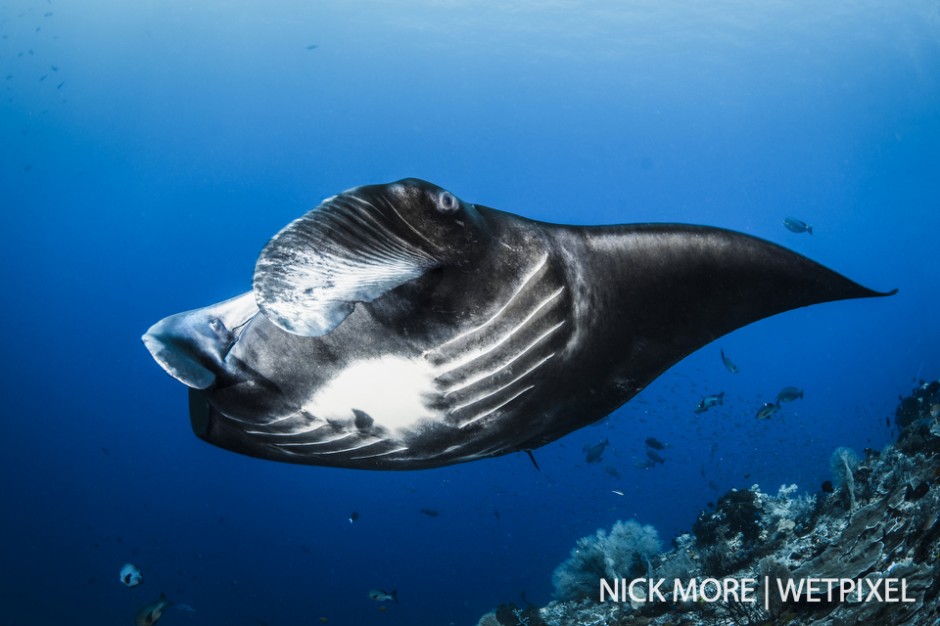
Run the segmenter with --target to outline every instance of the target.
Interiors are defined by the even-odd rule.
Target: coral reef
[[[652,569],[650,559],[661,552],[661,544],[657,531],[651,526],[631,520],[616,522],[608,535],[603,529],[597,530],[595,535],[579,539],[569,558],[554,571],[553,576],[556,597],[562,600],[578,600],[597,596],[599,578],[616,579],[624,577],[631,578],[650,574]]]
[[[900,432],[897,441],[880,452],[866,450],[863,459],[847,448],[836,449],[831,459],[835,486],[815,495],[798,495],[795,485],[781,487],[775,495],[763,492],[758,486],[726,493],[711,511],[701,513],[690,533],[677,537],[672,550],[653,557],[650,544],[629,556],[625,543],[653,530],[633,522],[629,533],[615,530],[580,540],[571,557],[555,571],[557,600],[537,611],[531,606],[519,621],[509,606],[479,622],[491,626],[526,624],[556,626],[725,626],[736,625],[841,626],[850,624],[933,625],[940,623],[940,488],[940,382],[922,384],[898,404],[895,421]],[[696,598],[667,595],[664,602],[652,597],[652,581],[637,586],[641,599],[599,602],[599,579],[613,577],[692,582],[703,592]],[[705,586],[722,581],[754,581],[754,601],[733,593],[716,600],[703,599]],[[808,580],[834,579],[857,590],[840,596],[838,586],[799,587]],[[559,571],[578,584],[558,586]],[[791,594],[782,593],[783,589],[799,589]]]
[[[835,485],[844,487],[849,496],[850,502],[850,510],[855,508],[856,501],[855,494],[854,473],[857,468],[859,461],[858,455],[852,449],[845,447],[839,447],[833,453],[830,460],[830,468],[835,479]]]

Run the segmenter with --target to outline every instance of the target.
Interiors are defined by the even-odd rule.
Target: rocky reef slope
[[[561,626],[642,625],[659,626],[736,625],[842,626],[852,624],[895,625],[936,625],[940,621],[940,487],[940,381],[922,384],[896,408],[899,439],[881,451],[865,450],[862,459],[846,447],[836,450],[832,458],[834,481],[815,496],[797,496],[795,485],[781,488],[776,494],[765,493],[757,487],[727,492],[712,509],[699,515],[690,533],[677,537],[672,550],[650,558],[647,554],[624,566],[623,583],[635,580],[637,564],[645,564],[644,578],[653,581],[635,584],[633,597],[599,603],[599,588],[588,597],[553,602],[545,607],[505,605],[480,619],[479,626]],[[672,593],[677,578],[684,587],[713,578],[707,592],[687,600]],[[738,592],[716,598],[717,589],[728,580],[754,584],[750,600]],[[659,579],[663,581],[663,599],[649,592]],[[609,580],[613,558],[596,577]]]

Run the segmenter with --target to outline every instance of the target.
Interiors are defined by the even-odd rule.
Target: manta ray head
[[[374,404],[361,395],[363,388],[384,384],[386,398],[395,396],[399,389],[387,387],[402,374],[390,364],[398,363],[418,372],[422,378],[404,392],[401,406],[416,407],[414,419],[426,418],[433,411],[424,406],[425,392],[434,389],[415,341],[404,340],[408,359],[397,356],[403,344],[380,346],[389,334],[375,317],[411,300],[414,284],[444,266],[459,274],[487,249],[487,222],[479,210],[443,189],[415,178],[391,184],[358,187],[329,198],[275,235],[262,251],[256,263],[252,291],[211,306],[172,315],[154,324],[142,338],[147,348],[165,371],[191,389],[189,409],[196,434],[221,446],[261,455],[254,447],[261,428],[267,437],[311,432],[329,420],[329,425],[316,437],[367,437],[370,442],[386,438],[363,410]],[[392,304],[372,303],[409,282],[404,295],[390,296]],[[425,303],[419,296],[413,306],[420,309]],[[386,323],[401,329],[400,318]],[[380,417],[391,410],[385,406],[375,414]],[[432,286],[440,282],[433,275],[427,278]],[[373,370],[382,363],[381,376]],[[354,320],[337,330],[352,315]]]
[[[192,389],[206,389],[216,384],[222,374],[238,382],[238,363],[225,361],[246,326],[260,314],[278,328],[294,335],[314,337],[328,334],[349,315],[357,302],[370,302],[390,290],[442,265],[458,265],[470,262],[481,247],[486,224],[474,205],[466,203],[445,189],[418,179],[405,179],[392,184],[361,186],[328,198],[316,208],[284,228],[266,245],[257,260],[252,291],[211,306],[172,315],[154,324],[142,339],[157,362],[172,376]]]

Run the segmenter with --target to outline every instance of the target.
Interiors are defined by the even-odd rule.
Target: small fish
[[[159,599],[142,607],[138,612],[135,619],[135,626],[152,626],[162,617],[164,613],[173,603],[166,598],[165,594],[161,593]]]
[[[940,416],[940,403],[936,403],[931,405],[930,410],[930,416],[935,419]]]
[[[722,362],[724,366],[730,373],[735,374],[740,373],[740,368],[726,356],[722,348],[720,352]]]
[[[784,219],[783,223],[786,228],[792,232],[797,233],[807,233],[811,235],[813,234],[813,227],[805,222],[801,220],[792,217],[788,217]]]
[[[385,602],[390,600],[398,603],[397,591],[394,590],[389,593],[376,589],[371,589],[368,594],[370,599],[376,602]]]
[[[665,459],[655,451],[651,449],[647,449],[646,454],[650,461],[661,464],[665,463]]]
[[[354,523],[359,519],[359,515],[358,511],[353,511],[350,515],[348,519],[348,520],[350,524]]]
[[[123,584],[128,587],[134,587],[143,583],[143,577],[139,568],[133,564],[127,563],[120,569],[120,579]]]
[[[610,491],[618,496],[622,496],[626,495],[622,491],[615,489],[614,489]]]
[[[723,405],[724,392],[723,391],[719,393],[707,395],[701,400],[694,410],[695,413],[702,413],[716,406]]]
[[[657,439],[652,437],[648,437],[645,441],[646,446],[652,449],[658,450],[662,450],[667,446]]]
[[[59,70],[58,66],[54,65],[51,65],[50,68],[53,72],[57,72]]]
[[[641,459],[643,460],[638,460],[634,462],[634,467],[641,469],[647,469],[652,468],[655,464],[655,462],[649,459]]]
[[[621,475],[618,469],[612,465],[608,465],[604,467],[604,472],[610,476],[619,479]]]
[[[311,45],[307,45],[306,48],[308,50],[313,50],[319,47],[318,46],[317,44],[309,44]]]
[[[439,516],[439,511],[434,509],[428,508],[421,508],[419,512],[429,517],[435,518]]]
[[[797,388],[792,386],[786,386],[777,394],[776,401],[778,405],[782,402],[791,402],[795,400],[803,398],[803,390]]]
[[[780,405],[776,403],[771,403],[769,402],[762,405],[755,415],[756,419],[761,420],[765,420],[770,418],[774,415],[780,411]]]
[[[606,439],[601,442],[593,445],[585,444],[582,449],[585,454],[585,460],[589,465],[600,461],[604,451],[610,442]]]

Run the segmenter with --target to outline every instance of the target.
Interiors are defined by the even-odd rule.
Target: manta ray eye
[[[447,191],[442,191],[438,198],[437,207],[439,212],[443,214],[451,214],[456,212],[459,208],[459,203],[454,195]]]

